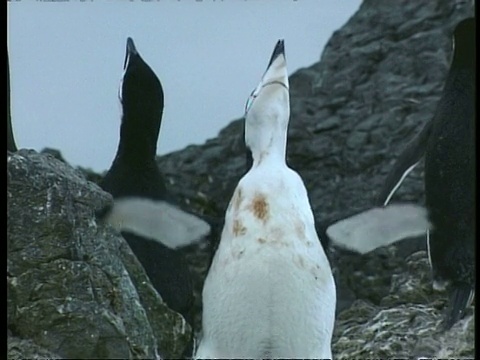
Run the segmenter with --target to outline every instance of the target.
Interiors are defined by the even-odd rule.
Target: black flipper
[[[406,147],[395,163],[388,176],[375,202],[377,206],[384,206],[388,204],[392,196],[401,184],[405,178],[415,167],[417,165],[424,154],[428,140],[432,130],[432,121],[428,121],[420,132]]]

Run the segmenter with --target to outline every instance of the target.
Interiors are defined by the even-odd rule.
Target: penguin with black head
[[[99,211],[96,217],[119,230],[143,266],[153,285],[169,307],[178,312],[193,326],[193,290],[192,279],[187,261],[177,249],[197,242],[210,233],[210,226],[206,221],[174,204],[167,191],[164,179],[155,161],[156,151],[164,104],[164,95],[161,83],[151,68],[141,57],[132,39],[128,37],[127,42],[123,77],[120,90],[120,98],[123,112],[122,116],[118,149],[113,163],[99,185],[114,197],[113,205]]]
[[[459,23],[455,28],[453,36],[453,57],[442,94],[433,117],[407,146],[395,163],[376,199],[377,207],[330,225],[326,231],[332,243],[344,247],[363,253],[408,237],[421,235],[426,232],[428,254],[433,276],[433,287],[439,290],[448,288],[450,295],[449,305],[446,311],[444,325],[445,329],[451,328],[464,314],[466,308],[473,300],[475,285],[475,185],[476,181],[475,132],[475,18],[467,18]],[[424,179],[426,208],[411,204],[390,204],[392,197],[406,177],[421,160],[423,156],[425,163],[425,175]]]
[[[443,93],[432,122],[432,129],[425,150],[425,200],[433,230],[428,233],[427,239],[428,251],[433,273],[434,288],[449,286],[450,300],[444,325],[449,328],[463,316],[465,309],[473,299],[475,284],[475,196],[476,172],[475,141],[475,18],[470,18],[458,23],[454,33],[454,55]]]
[[[466,308],[473,299],[475,278],[475,257],[474,253],[475,231],[475,104],[475,18],[467,18],[456,26],[453,36],[453,57],[442,95],[432,120],[426,124],[420,133],[406,148],[400,156],[390,173],[378,199],[378,203],[387,204],[408,173],[418,164],[423,155],[425,162],[425,198],[429,220],[432,226],[427,233],[427,248],[433,276],[433,285],[435,289],[441,290],[448,286],[450,295],[450,301],[445,318],[444,326],[448,329],[462,317]]]

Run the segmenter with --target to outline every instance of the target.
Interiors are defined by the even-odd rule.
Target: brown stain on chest
[[[250,207],[255,217],[264,222],[268,221],[269,213],[269,205],[267,201],[267,200],[263,194],[257,193],[254,197]]]
[[[288,247],[289,245],[289,243],[281,239],[273,238],[265,238],[259,237],[258,239],[257,237],[257,242],[261,245],[271,246],[276,247]]]
[[[305,224],[299,220],[296,220],[294,224],[295,232],[298,238],[302,240],[306,238],[305,229]]]
[[[293,258],[294,263],[300,270],[305,271],[311,274],[316,281],[323,282],[327,281],[328,277],[328,272],[331,271],[328,267],[319,263],[313,263],[305,257],[297,253]]]
[[[232,200],[232,205],[234,210],[237,211],[239,210],[241,203],[243,200],[243,193],[241,188],[238,188],[234,195],[233,199]]]
[[[257,241],[261,244],[265,244],[266,243],[266,239],[262,238],[258,238]]]
[[[312,266],[310,271],[314,278],[318,281],[325,281],[325,274],[324,276],[325,269],[321,269],[323,268],[318,264],[314,264],[316,265]]]
[[[306,268],[305,260],[303,256],[299,255],[296,255],[294,258],[294,263],[302,270]]]
[[[245,235],[247,230],[245,226],[244,227],[242,223],[240,220],[236,219],[233,222],[232,228],[232,232],[235,237]]]

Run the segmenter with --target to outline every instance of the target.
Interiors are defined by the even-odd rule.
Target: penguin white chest
[[[306,191],[300,177],[290,169],[285,167],[273,172],[251,171],[240,181],[227,210],[221,241],[205,283],[203,293],[203,337],[196,357],[238,357],[245,358],[278,357],[331,358],[330,345],[334,322],[335,302],[335,286],[330,266],[315,232],[314,221]]]

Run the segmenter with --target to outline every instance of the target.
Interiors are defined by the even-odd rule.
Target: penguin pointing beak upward
[[[260,161],[284,156],[286,148],[286,138],[290,112],[289,101],[289,89],[288,74],[283,40],[279,40],[274,49],[267,68],[262,77],[259,83],[248,99],[245,110],[245,144],[252,153],[253,161],[253,166],[258,165]],[[284,158],[280,159],[284,162]]]
[[[132,38],[128,37],[130,38],[127,38],[126,51],[123,69],[126,70],[128,64],[129,64],[132,55],[133,56],[137,56],[138,54],[134,43]]]
[[[256,100],[264,88],[269,85],[275,85],[284,87],[287,91],[289,90],[288,81],[288,75],[287,71],[284,44],[284,40],[279,40],[276,45],[273,52],[266,70],[260,82],[252,92],[246,103],[245,112],[245,117]]]
[[[273,52],[266,71],[262,79],[262,88],[270,84],[276,84],[285,87],[288,91],[288,76],[286,64],[286,60],[283,40],[279,40],[276,45]]]
[[[248,127],[253,128],[255,127],[252,120],[255,116],[254,112],[261,113],[265,111],[264,105],[274,104],[271,101],[274,96],[274,90],[283,92],[283,98],[279,99],[284,108],[283,113],[284,123],[288,125],[289,110],[288,95],[289,90],[288,81],[288,75],[285,56],[284,39],[279,39],[276,44],[273,52],[270,58],[267,68],[264,73],[260,82],[252,92],[247,100],[245,107],[245,119],[250,118],[250,126],[246,125],[244,130],[244,134],[246,149],[246,169],[248,171],[252,167],[253,163],[252,145],[253,139],[249,140],[247,137],[253,138],[252,131],[247,130]],[[250,111],[254,103],[257,103],[256,107],[256,111]],[[268,91],[263,91],[268,85],[275,85],[268,89]],[[287,99],[285,99],[285,92],[287,95]]]
[[[284,40],[279,40],[276,45],[273,52],[266,70],[259,85],[260,89],[271,84],[274,84],[282,86],[288,90],[288,74],[287,70],[285,53],[284,44]]]
[[[268,65],[267,68],[268,69],[277,58],[282,55],[285,60],[285,54],[284,41],[283,39],[279,39],[275,47]]]
[[[315,231],[315,223],[306,188],[300,176],[288,167],[285,160],[289,117],[289,102],[288,79],[283,40],[279,40],[276,45],[266,70],[247,104],[245,122],[245,140],[252,153],[253,165],[238,183],[225,214],[225,220],[220,242],[205,281],[203,290],[202,337],[194,358],[331,358],[331,342],[334,320],[336,299],[335,284],[329,263]]]

